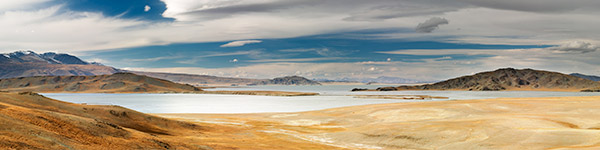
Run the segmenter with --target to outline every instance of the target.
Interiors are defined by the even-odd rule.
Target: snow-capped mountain
[[[50,52],[48,53],[38,54],[32,51],[17,51],[17,52],[1,54],[0,57],[0,62],[3,63],[9,62],[16,63],[27,63],[25,62],[34,63],[38,63],[59,64],[77,64],[84,65],[91,64],[89,63],[69,54],[59,54]]]
[[[68,54],[46,53],[39,54],[32,51],[16,51],[18,52],[0,54],[0,79],[7,78],[38,76],[53,76],[76,75],[97,75],[112,74],[117,72],[121,72],[121,70],[108,66],[101,65],[97,63],[89,63],[80,59],[80,58]]]

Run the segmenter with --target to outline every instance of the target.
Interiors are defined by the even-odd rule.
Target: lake
[[[146,113],[253,113],[276,112],[293,112],[317,110],[340,107],[373,104],[425,101],[423,100],[403,100],[381,99],[369,99],[355,98],[349,95],[424,95],[448,97],[452,100],[481,99],[505,97],[553,97],[576,96],[600,96],[600,93],[576,92],[551,92],[529,91],[402,91],[380,92],[348,92],[353,88],[372,88],[381,87],[381,85],[327,85],[323,86],[259,86],[232,88],[208,89],[209,90],[260,90],[283,91],[312,92],[317,92],[322,95],[316,96],[286,97],[264,96],[234,95],[196,94],[87,94],[57,93],[44,93],[43,95],[51,98],[74,103],[100,104],[103,105],[118,105]]]

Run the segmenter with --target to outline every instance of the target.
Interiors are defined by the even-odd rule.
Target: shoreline
[[[170,91],[160,92],[162,91],[154,92],[100,92],[102,93],[94,92],[54,92],[50,91],[44,92],[37,92],[37,91],[33,93],[45,93],[68,94],[207,94],[230,95],[244,95],[267,96],[282,96],[286,97],[293,96],[314,96],[319,95],[319,93],[303,92],[297,92],[277,91],[205,91],[183,92],[176,92]],[[0,91],[1,92],[9,93],[10,92],[33,92],[31,91]]]
[[[444,90],[436,89],[401,89],[386,91],[380,91],[376,89],[365,89],[355,88],[349,91],[354,92],[386,92],[405,91],[470,91],[467,89],[448,89]],[[494,91],[481,91],[484,92],[494,92],[513,91],[523,91],[542,92],[587,92],[580,89],[535,89],[531,88],[531,89],[520,88],[516,88],[514,89],[510,89]],[[357,90],[353,91],[351,91],[355,89]],[[383,88],[387,88],[385,87],[380,87]],[[476,92],[478,91],[473,91]]]

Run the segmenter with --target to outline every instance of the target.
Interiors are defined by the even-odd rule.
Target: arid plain
[[[298,113],[221,115],[191,114],[164,114],[160,116],[193,122],[214,124],[239,129],[229,140],[208,136],[204,140],[217,145],[227,145],[232,146],[261,136],[276,137],[287,137],[291,140],[299,140],[307,143],[329,145],[337,148],[358,149],[570,149],[579,149],[583,148],[594,149],[600,149],[600,97],[558,97],[554,98],[508,98],[477,100],[466,100],[408,103],[382,104],[340,108]],[[260,142],[255,145],[280,145],[272,142]],[[292,144],[284,147],[291,149],[298,148]],[[251,142],[237,146],[253,146]]]

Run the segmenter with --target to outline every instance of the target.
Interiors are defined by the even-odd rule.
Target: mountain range
[[[85,75],[100,75],[111,74],[121,72],[121,70],[112,67],[106,66],[96,63],[90,63],[82,60],[78,57],[66,54],[48,53],[38,54],[32,51],[16,51],[18,52],[0,54],[0,79],[5,78],[40,76],[63,76],[70,75],[74,76]]]
[[[0,57],[0,63],[37,63],[60,64],[75,64],[82,65],[93,64],[97,64],[95,63],[89,63],[80,59],[78,57],[67,54],[59,54],[51,52],[40,54],[38,54],[32,51],[15,51],[17,52],[1,54]]]
[[[570,75],[586,79],[594,81],[600,81],[600,76],[586,75],[578,73],[574,73],[570,74]]]
[[[18,52],[0,54],[0,79],[21,77],[44,76],[82,76],[107,75],[122,72],[128,72],[171,81],[184,84],[203,85],[221,85],[225,86],[238,85],[321,85],[318,82],[307,79],[303,77],[295,76],[282,77],[273,79],[252,79],[238,78],[222,77],[203,75],[180,74],[174,73],[162,73],[148,72],[130,71],[118,69],[93,62],[87,62],[75,56],[67,54],[53,53],[52,52],[39,54],[32,51],[16,51]]]
[[[241,78],[221,77],[206,75],[180,74],[182,73],[168,73],[148,72],[130,71],[130,72],[141,75],[145,75],[151,77],[159,78],[171,81],[178,83],[182,83],[194,85],[198,86],[217,85],[228,86],[233,85],[237,86],[238,85],[321,85],[320,83],[303,77],[297,76],[290,76],[282,77],[271,79],[255,79]]]
[[[165,92],[195,92],[203,90],[190,85],[174,83],[170,81],[129,73],[116,73],[109,75],[77,76],[46,76],[24,77],[5,79],[0,79],[0,88],[4,91],[21,92],[25,91],[42,92],[48,93],[53,92],[88,93],[143,93],[148,92],[152,93]]]
[[[350,82],[369,83],[377,83],[396,84],[406,84],[425,83],[432,83],[432,81],[426,81],[411,79],[402,78],[398,77],[380,76],[381,77],[373,78],[352,78],[346,77],[338,79],[333,80],[327,79],[315,79],[316,81],[325,82]]]
[[[93,62],[88,62],[72,55],[52,52],[39,54],[32,51],[18,51],[16,52],[0,54],[0,79],[9,78],[39,76],[83,76],[106,75],[122,72],[128,72],[171,81],[176,83],[189,84],[197,86],[210,86],[219,85],[223,86],[242,85],[320,85],[319,82],[296,76],[290,76],[271,79],[254,79],[223,77],[204,75],[200,75],[169,73],[143,72],[123,70]],[[403,86],[399,89],[455,89],[478,90],[490,90],[523,89],[525,88],[534,89],[557,88],[562,89],[572,89],[581,88],[581,83],[570,83],[578,80],[573,77],[595,81],[600,81],[600,77],[580,74],[576,73],[570,75],[541,73],[538,71],[529,69],[521,70],[517,70],[510,68],[496,70],[496,72],[515,72],[516,74],[505,73],[506,77],[483,74],[479,74],[472,76],[468,76],[441,82],[414,87],[410,86]],[[381,76],[376,78],[343,78],[335,80],[319,79],[324,82],[333,81],[370,83],[374,82],[379,83],[428,83],[430,82],[402,78]],[[550,83],[558,85],[549,85],[545,82],[559,82],[557,83]],[[543,80],[535,79],[541,77],[549,80]],[[587,83],[584,85],[594,85],[595,83]],[[562,83],[567,83],[567,85],[562,86]],[[527,74],[536,72],[539,74]],[[565,80],[553,80],[560,78]],[[392,88],[385,88],[384,89],[389,90]],[[539,76],[543,74],[548,76]]]
[[[481,91],[521,90],[559,91],[588,91],[591,89],[598,89],[600,86],[600,82],[598,82],[570,75],[555,72],[527,69],[504,68],[493,71],[478,73],[473,75],[460,77],[432,84],[419,85],[415,86],[383,87],[375,89],[378,91],[414,90],[458,90]]]

